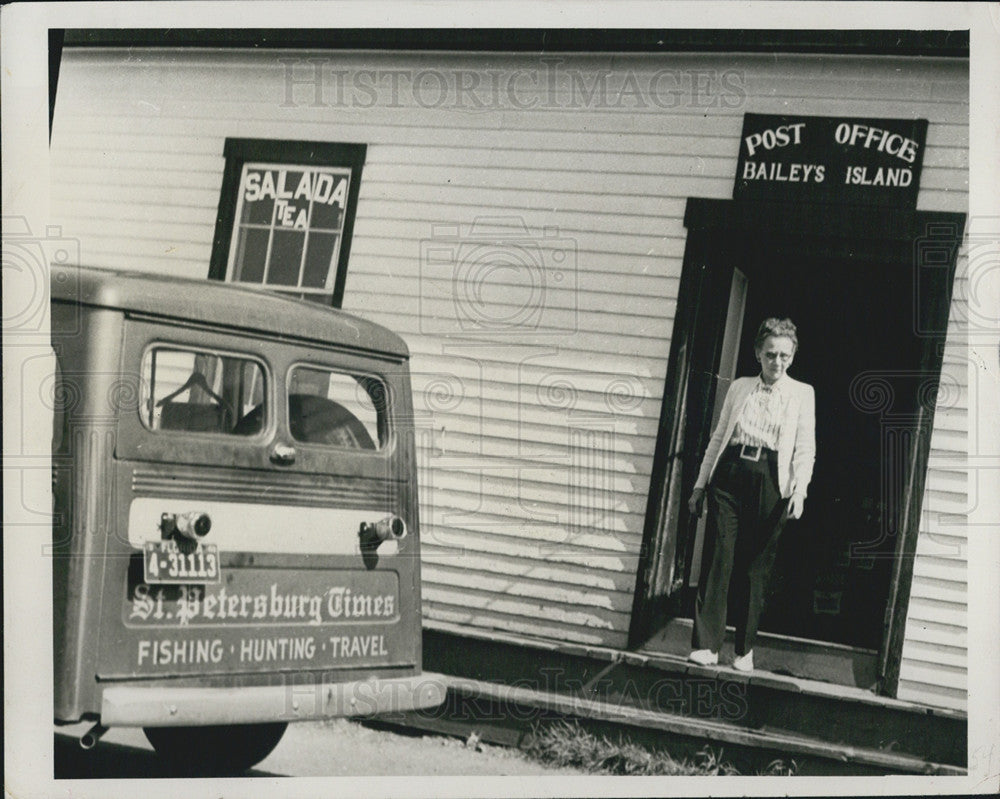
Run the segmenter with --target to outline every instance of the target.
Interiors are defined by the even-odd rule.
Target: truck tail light
[[[383,519],[372,524],[362,523],[360,535],[365,537],[365,530],[370,530],[379,541],[398,540],[404,538],[407,532],[406,526],[403,520],[394,514],[390,514]]]
[[[165,513],[161,515],[160,527],[162,539],[174,538],[182,552],[193,551],[196,543],[211,531],[212,523],[210,516],[206,513],[198,511],[190,511],[183,513],[175,514]]]
[[[359,529],[360,547],[363,560],[367,568],[374,568],[378,561],[378,556],[376,551],[383,541],[397,541],[405,537],[408,532],[404,521],[393,513],[377,522],[373,523],[362,522]]]

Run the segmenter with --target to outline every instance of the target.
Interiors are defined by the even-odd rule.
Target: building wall
[[[615,647],[626,641],[686,232],[681,221],[687,197],[730,198],[743,113],[751,112],[884,117],[927,117],[930,121],[918,208],[964,212],[968,204],[968,66],[963,61],[832,56],[658,55],[555,56],[272,52],[67,50],[63,57],[52,141],[54,214],[66,235],[79,237],[85,263],[206,276],[220,190],[225,137],[365,142],[369,151],[361,185],[344,306],[399,331],[410,343],[420,441],[425,616],[435,620]],[[949,342],[945,368],[957,387],[938,410],[903,665],[901,695],[958,707],[965,700],[965,542],[960,518],[969,502],[962,460],[969,444],[964,353],[957,339]]]
[[[978,371],[970,365],[964,337],[968,293],[967,260],[960,255],[942,372],[941,387],[936,408],[919,536],[917,546],[897,696],[902,699],[965,710],[967,705],[967,618],[968,596],[967,571],[967,515],[976,500],[970,488],[967,454],[975,449],[976,421],[968,412],[969,379],[975,379]]]

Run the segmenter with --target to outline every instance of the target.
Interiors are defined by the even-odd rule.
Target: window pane
[[[143,392],[140,412],[144,423],[151,429],[235,435],[252,435],[262,430],[266,418],[264,373],[260,364],[249,359],[173,348],[156,348],[146,353],[142,364]]]
[[[267,283],[271,285],[279,285],[294,286],[298,285],[300,267],[305,234],[303,232],[274,230]]]
[[[339,238],[337,234],[310,233],[302,284],[303,288],[324,288],[331,270],[334,253]]]
[[[303,183],[303,176],[304,172],[300,169],[294,169],[280,168],[277,172],[277,196],[289,201],[300,201],[304,199],[307,204],[310,193],[310,182],[308,178]]]
[[[240,230],[235,263],[234,280],[241,282],[261,283],[263,279],[265,262],[270,231],[260,229],[244,228]]]
[[[271,225],[273,216],[275,199],[273,193],[262,195],[252,186],[244,190],[240,222],[246,224]],[[252,169],[247,177],[260,176],[260,172]]]
[[[311,225],[313,229],[324,229],[340,231],[343,225],[343,206],[337,203],[330,204],[318,202],[315,202],[313,206]]]
[[[290,376],[289,387],[289,423],[292,436],[298,441],[354,449],[376,450],[384,442],[384,436],[379,433],[385,430],[385,388],[381,381],[367,376],[353,376],[316,368],[294,367]]]

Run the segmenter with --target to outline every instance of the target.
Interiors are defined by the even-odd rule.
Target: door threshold
[[[754,648],[755,672],[763,672],[779,677],[788,677],[857,688],[867,691],[874,691],[878,688],[877,667],[878,653],[874,650],[771,633],[758,633]],[[690,642],[693,623],[691,619],[675,618],[668,622],[637,650],[649,656],[667,655],[686,659],[691,650]],[[734,629],[730,625],[727,630],[720,658],[727,659],[733,650]],[[721,664],[720,668],[725,668],[735,674],[744,674]]]
[[[756,667],[750,672],[737,671],[729,662],[706,666],[689,661],[685,655],[677,655],[640,648],[636,653],[642,656],[649,667],[673,672],[682,671],[693,677],[706,677],[734,682],[744,682],[752,686],[765,687],[787,692],[844,700],[885,708],[890,708],[924,714],[933,711],[934,714],[962,719],[967,718],[963,712],[946,709],[931,708],[912,702],[878,694],[870,689],[795,676]]]

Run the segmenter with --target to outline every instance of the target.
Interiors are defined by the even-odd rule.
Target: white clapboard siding
[[[968,624],[967,543],[966,518],[973,503],[968,468],[968,444],[970,432],[969,387],[970,364],[963,335],[966,328],[967,253],[960,253],[938,397],[913,573],[897,697],[964,710],[967,706],[967,628]]]
[[[64,235],[80,238],[83,262],[205,277],[211,252],[227,136],[367,143],[344,306],[401,332],[411,348],[424,553],[424,608],[427,619],[619,648],[626,641],[686,235],[682,216],[688,197],[730,198],[744,112],[923,118],[930,120],[918,208],[965,212],[967,203],[968,101],[966,65],[958,60],[782,55],[561,55],[549,60],[509,54],[266,52],[144,50],[140,60],[125,50],[67,49],[63,56],[52,141],[53,209]],[[960,522],[969,500],[964,458],[970,441],[967,378],[961,347],[950,341],[931,450],[931,463],[912,592],[901,692],[953,707],[964,685],[965,531]],[[489,282],[479,298],[461,294],[477,281],[475,269],[458,275],[461,247],[488,216],[487,241],[500,232],[520,255],[525,272]],[[513,103],[503,80],[534,69],[541,87],[528,105]],[[405,83],[394,96],[385,77],[392,72],[427,81],[421,94]],[[962,332],[964,284],[957,283],[950,337]],[[546,279],[538,294],[525,293],[525,273]],[[456,262],[435,262],[426,255],[451,248]],[[711,92],[694,92],[695,75],[710,76]],[[460,316],[463,310],[490,324],[477,329]],[[443,103],[435,101],[438,76],[447,90]],[[456,82],[479,87],[459,99]]]

